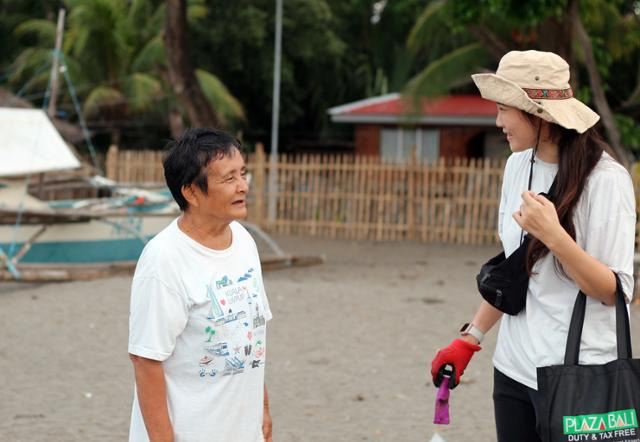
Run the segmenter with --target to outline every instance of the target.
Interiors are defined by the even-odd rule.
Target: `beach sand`
[[[491,333],[468,367],[461,385],[450,393],[451,425],[433,425],[435,391],[427,369],[436,349],[453,340],[460,325],[470,320],[479,302],[474,277],[481,263],[498,251],[494,247],[358,242],[292,237],[276,237],[284,251],[303,254],[326,253],[327,261],[323,265],[266,272],[265,282],[274,318],[268,325],[267,385],[269,390],[276,442],[308,441],[430,441],[436,432],[447,442],[495,440],[491,395],[492,385],[491,357],[495,343],[495,331]],[[127,354],[127,330],[130,277],[116,277],[94,281],[57,284],[0,283],[0,440],[13,442],[64,441],[122,441],[127,439],[133,387],[132,369]],[[640,347],[640,308],[635,305],[632,309],[632,340]]]

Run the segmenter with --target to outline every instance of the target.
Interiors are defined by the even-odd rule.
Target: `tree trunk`
[[[184,130],[184,125],[181,113],[175,109],[171,109],[168,116],[169,127],[172,138],[177,139],[181,135]]]
[[[575,22],[578,16],[578,6],[579,0],[568,0],[564,14],[560,20],[553,15],[543,22],[539,27],[539,40],[541,49],[547,51],[553,52],[565,59],[572,67],[572,49],[573,31],[575,28]]]
[[[502,41],[489,29],[483,26],[475,25],[469,25],[467,30],[485,46],[489,53],[495,61],[499,61],[509,50],[506,44]]]
[[[578,14],[575,19],[575,29],[578,41],[582,47],[584,52],[585,64],[588,72],[595,105],[599,113],[607,134],[611,146],[621,162],[627,167],[630,162],[630,153],[622,147],[620,141],[620,135],[614,120],[613,115],[605,96],[600,75],[598,71],[591,42]]]
[[[110,144],[119,147],[121,142],[121,131],[120,127],[112,127],[111,131],[110,132]]]
[[[166,0],[166,24],[164,38],[168,70],[168,75],[170,83],[174,92],[186,110],[191,125],[196,127],[217,126],[218,120],[217,116],[209,104],[197,80],[195,72],[188,59],[187,40],[186,5],[186,0]]]

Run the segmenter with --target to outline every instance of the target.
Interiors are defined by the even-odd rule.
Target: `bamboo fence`
[[[116,146],[112,145],[107,152],[105,163],[106,177],[122,184],[164,184],[164,176],[162,164],[163,152],[150,150],[128,150],[120,151]]]
[[[385,162],[378,157],[342,154],[294,155],[282,155],[277,164],[277,212],[274,220],[267,219],[267,203],[270,190],[267,185],[270,166],[262,149],[258,147],[257,152],[249,157],[247,164],[252,176],[250,204],[251,220],[272,232],[337,238],[393,241],[406,239],[428,242],[483,244],[496,242],[498,204],[504,163],[493,160],[460,158],[429,164]],[[163,181],[160,153],[151,151],[118,151],[112,147],[107,156],[107,177],[123,183],[149,183]]]
[[[497,244],[498,209],[504,161],[465,158],[441,159],[433,164],[421,164],[413,160],[402,163],[386,162],[379,157],[344,154],[314,154],[280,155],[277,164],[278,177],[276,188],[270,190],[268,184],[270,165],[262,147],[258,145],[256,152],[247,157],[247,166],[252,176],[249,204],[250,220],[273,233],[303,235],[360,240],[390,241],[409,240],[428,242],[471,244]],[[119,151],[112,147],[107,155],[106,165],[107,177],[122,183],[131,183],[164,185],[161,161],[162,153],[155,151]],[[267,219],[267,204],[270,191],[277,189],[275,220]],[[640,195],[640,162],[630,168],[637,194]]]

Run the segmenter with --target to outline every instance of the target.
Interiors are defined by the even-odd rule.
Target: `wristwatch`
[[[478,344],[479,344],[483,341],[484,337],[484,333],[476,327],[471,323],[465,323],[461,328],[459,332],[461,336],[471,335],[472,336],[478,340]]]

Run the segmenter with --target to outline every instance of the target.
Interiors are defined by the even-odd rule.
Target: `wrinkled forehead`
[[[237,147],[233,146],[227,153],[223,152],[220,152],[215,155],[204,168],[209,176],[223,176],[235,172],[239,172],[245,169],[246,167],[244,156],[242,152]]]

